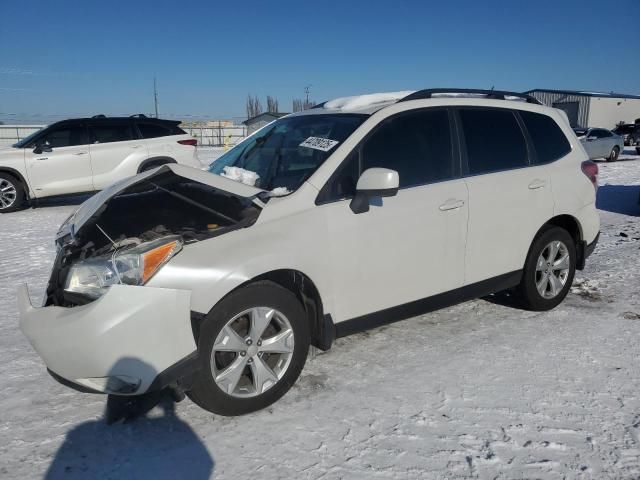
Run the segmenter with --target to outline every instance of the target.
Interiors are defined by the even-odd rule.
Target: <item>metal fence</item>
[[[12,145],[18,141],[39,130],[46,125],[0,125],[0,147]]]
[[[247,129],[245,126],[231,125],[225,125],[221,124],[217,126],[196,127],[181,125],[181,128],[198,140],[198,145],[203,146],[232,146],[241,141],[247,136]]]
[[[207,126],[205,127],[180,125],[184,130],[198,140],[198,144],[202,146],[232,146],[241,141],[247,136],[247,130],[245,126],[229,125],[225,125],[221,123],[217,126]],[[0,147],[11,145],[46,126],[47,125],[0,125]]]

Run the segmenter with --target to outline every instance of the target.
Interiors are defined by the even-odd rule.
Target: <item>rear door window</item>
[[[116,142],[132,140],[134,139],[131,124],[127,122],[115,122],[111,123],[97,124],[90,125],[89,129],[91,142],[93,144],[111,143]]]
[[[525,138],[514,113],[510,110],[500,109],[471,108],[458,110],[462,126],[467,155],[467,174],[474,175],[525,167],[528,165],[528,154]]]
[[[563,132],[556,122],[550,117],[546,115],[527,111],[520,111],[519,113],[529,134],[535,150],[535,164],[541,164],[550,163],[568,154],[571,150],[570,144]]]

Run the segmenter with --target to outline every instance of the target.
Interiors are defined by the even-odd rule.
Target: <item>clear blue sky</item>
[[[524,90],[532,88],[585,89],[640,94],[640,61],[638,55],[640,0],[591,1],[581,0],[500,1],[496,0],[409,1],[333,1],[311,2],[280,0],[260,2],[248,0],[179,2],[175,0],[35,1],[4,0],[0,13],[0,121],[12,120],[11,113],[37,120],[55,115],[109,114],[147,112],[153,110],[152,87],[154,75],[158,78],[161,116],[242,117],[247,93],[277,96],[282,111],[290,111],[292,98],[302,97],[305,85],[311,84],[312,99],[318,101],[351,94],[448,86]]]

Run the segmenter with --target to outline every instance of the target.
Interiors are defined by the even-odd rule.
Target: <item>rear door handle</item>
[[[546,186],[546,181],[538,179],[534,180],[528,185],[528,188],[533,190],[542,188]]]
[[[135,149],[139,148],[142,146],[140,145],[131,145],[130,148]]]
[[[88,153],[86,152],[78,152],[76,153],[73,154],[77,156],[83,155],[85,155]]]
[[[443,204],[439,206],[439,210],[441,211],[445,211],[457,209],[463,207],[465,202],[462,200],[449,200]]]

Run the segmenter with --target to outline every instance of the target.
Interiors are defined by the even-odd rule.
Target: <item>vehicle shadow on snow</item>
[[[204,444],[190,426],[176,415],[174,398],[167,390],[139,397],[121,397],[109,396],[103,418],[83,423],[68,432],[64,442],[57,452],[44,478],[48,480],[61,479],[95,479],[108,478],[131,479],[208,479],[213,475],[214,461]],[[119,370],[118,365],[127,362],[131,365],[132,359],[124,359],[116,363],[112,370],[114,374]],[[142,369],[150,369],[148,365],[136,359]]]
[[[596,202],[596,207],[601,210],[633,216],[640,216],[640,185],[603,185],[598,188]]]

